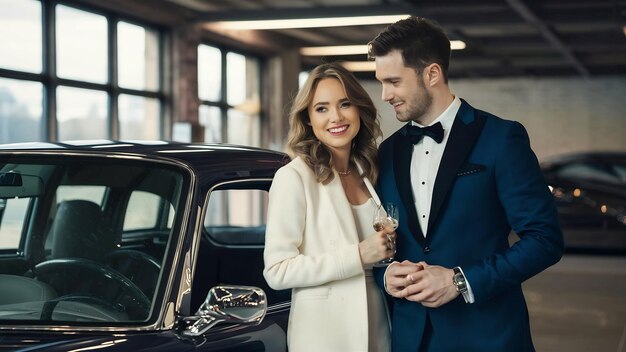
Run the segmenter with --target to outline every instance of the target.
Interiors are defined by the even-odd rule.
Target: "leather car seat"
[[[21,276],[13,275],[0,274],[0,305],[18,304],[28,302],[41,302],[56,298],[58,293],[49,285],[43,282],[30,278]]]
[[[93,202],[84,200],[68,200],[58,204],[56,215],[53,221],[50,235],[52,238],[51,259],[64,258],[82,258],[97,261],[101,261],[105,255],[116,248],[117,237],[105,221],[103,212],[97,204]]]

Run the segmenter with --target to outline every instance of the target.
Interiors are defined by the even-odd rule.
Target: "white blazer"
[[[358,248],[359,239],[351,206],[345,194],[338,173],[327,186],[317,182],[314,173],[301,158],[296,158],[276,172],[270,191],[264,255],[265,268],[264,275],[269,286],[275,289],[286,289],[293,288],[291,310],[288,327],[288,343],[290,352],[313,351],[364,352],[368,350],[368,311],[364,272]],[[376,203],[381,204],[370,181],[363,179]]]

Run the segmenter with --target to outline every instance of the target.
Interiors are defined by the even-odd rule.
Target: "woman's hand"
[[[373,264],[391,256],[395,255],[396,235],[395,231],[389,232],[386,230],[382,230],[370,236],[359,244],[358,246],[362,263],[365,265],[369,264]]]

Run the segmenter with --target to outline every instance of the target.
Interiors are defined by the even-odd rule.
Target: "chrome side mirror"
[[[210,328],[219,323],[251,324],[256,325],[262,321],[267,311],[267,305],[266,296],[263,290],[257,287],[241,286],[217,286],[210,290],[205,301],[200,307],[194,316],[185,318],[186,321],[195,320],[195,322],[186,328],[182,333],[187,336],[194,337],[204,334]]]

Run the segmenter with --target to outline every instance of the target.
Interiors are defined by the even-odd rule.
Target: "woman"
[[[377,177],[376,158],[376,140],[381,134],[374,105],[366,92],[351,73],[338,64],[323,64],[314,69],[294,100],[290,115],[290,128],[288,144],[293,160],[277,172],[270,191],[270,195],[264,257],[265,263],[264,275],[271,288],[278,289],[293,289],[288,332],[289,351],[389,351],[389,326],[384,299],[371,274],[372,264],[393,255],[395,245],[395,232],[386,231],[374,232],[372,224],[375,209],[380,202],[372,186]]]

